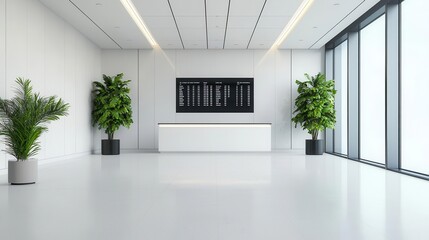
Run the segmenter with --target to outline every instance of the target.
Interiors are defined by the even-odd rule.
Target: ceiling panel
[[[189,41],[184,41],[185,49],[206,49],[207,47],[207,43],[204,39],[204,41],[191,40],[187,40]]]
[[[72,2],[80,9],[84,12],[99,26],[123,48],[151,48],[151,46],[122,5],[120,1],[80,0],[73,0]]]
[[[183,49],[183,45],[178,32],[175,21],[171,12],[169,1],[165,0],[133,0],[134,4],[138,10],[154,38],[158,43],[161,48],[166,49]]]
[[[282,28],[257,28],[252,38],[252,40],[249,46],[249,49],[263,49],[270,48],[275,41],[282,30]]]
[[[249,41],[253,31],[253,28],[240,28],[230,29],[228,28],[226,36],[226,42],[228,43],[232,41],[241,40]]]
[[[226,17],[209,17],[208,16],[207,21],[208,28],[225,28],[226,24]]]
[[[181,49],[183,48],[181,43],[179,39],[179,41],[163,40],[159,40],[158,42],[159,46],[163,49]]]
[[[298,8],[303,0],[290,0],[286,1],[282,0],[268,0],[265,5],[257,25],[253,36],[248,47],[252,49],[270,48],[275,41],[281,33],[283,29],[287,24],[291,17]]]
[[[265,40],[261,42],[256,41],[251,43],[248,48],[249,49],[267,49],[271,48],[275,41],[275,40],[270,41],[266,40]]]
[[[276,40],[278,36],[281,32],[284,29],[280,28],[259,28],[257,29],[256,29],[252,39],[252,43],[253,41],[262,40]]]
[[[96,26],[84,15],[74,6],[67,0],[41,0],[41,2],[58,15],[63,18],[67,21],[90,40],[101,48],[106,49],[119,49],[119,46],[113,41],[104,33]]]
[[[197,16],[204,17],[205,15],[205,11],[204,0],[169,0],[175,16],[178,17],[193,17]]]
[[[259,16],[259,15],[264,4],[265,0],[231,0],[230,7],[230,16],[233,17],[235,16],[240,17],[248,16],[252,17]]]
[[[179,29],[186,28],[206,28],[205,17],[176,17],[176,21],[179,28]]]
[[[228,10],[229,0],[206,0],[207,6],[207,16],[221,16],[226,17],[227,15]]]
[[[223,43],[225,31],[225,28],[208,28],[208,35],[209,41],[222,41]]]
[[[248,40],[238,40],[236,41],[229,41],[225,42],[225,49],[246,49],[248,44]]]
[[[260,20],[259,20],[257,28],[281,28],[283,29],[287,24],[291,17],[292,16],[279,16],[273,17],[261,16]]]
[[[225,31],[229,0],[133,0],[133,2],[145,21],[151,33],[162,48],[171,49],[182,49],[182,43],[170,8],[169,1],[175,14],[178,26],[187,49],[200,48],[207,48],[207,41],[210,48],[217,49],[222,48],[225,43],[225,49],[246,49],[259,15],[263,6],[264,8],[248,48],[264,48],[269,49],[273,39],[277,38],[281,31],[299,6],[303,0],[267,0],[264,6],[265,0],[231,0],[226,41],[224,44]],[[44,4],[75,27],[97,45],[104,49],[125,48],[152,48],[123,7],[119,0],[39,0]],[[280,48],[319,48],[379,1],[377,0],[315,0],[313,5],[284,42]],[[206,27],[204,1],[207,5],[207,19],[208,39],[206,39]],[[84,13],[80,12],[71,2],[75,3]],[[91,18],[101,29],[101,30],[90,20]]]
[[[176,26],[174,20],[171,16],[166,16],[168,17],[144,17],[144,21],[147,25],[151,31],[155,31],[159,28],[176,28]]]
[[[224,40],[226,23],[227,19],[228,11],[229,0],[206,0],[207,6],[207,17],[208,45],[208,49],[222,49]]]
[[[133,2],[135,6],[138,10],[141,16],[145,19],[146,16],[158,16],[158,17],[162,16],[166,16],[171,17],[171,11],[167,0],[133,0]],[[118,1],[120,0],[116,0],[114,1]]]
[[[209,49],[222,49],[223,47],[223,40],[219,41],[209,41]]]
[[[161,48],[171,49],[175,46],[179,49],[183,49],[182,44],[176,28],[172,28],[159,28],[152,32],[153,37],[155,38]]]
[[[233,28],[254,28],[258,19],[258,16],[254,16],[250,17],[229,17],[228,22],[228,29]]]
[[[263,16],[292,16],[298,8],[302,2],[304,0],[267,0],[267,2],[264,8]],[[314,0],[317,1],[326,1],[324,0]],[[337,0],[340,1],[342,0]]]
[[[145,37],[140,31],[135,29],[135,27],[131,24],[117,24],[113,27],[110,25],[102,27],[104,31],[108,33],[123,49],[141,49],[152,48],[151,46]]]
[[[341,1],[335,0],[327,0],[323,1],[315,1],[306,14],[280,47],[281,48],[295,48],[297,49],[302,48],[306,49],[311,47],[321,39],[326,34],[332,31],[331,29],[337,24],[345,20],[343,19],[357,8],[360,4],[365,2],[365,0],[345,0]],[[336,14],[330,14],[321,21],[320,14],[321,12],[332,13]],[[315,48],[323,46],[326,42],[322,43]],[[339,32],[338,31],[334,36]]]
[[[184,43],[188,40],[206,41],[206,29],[204,28],[180,28],[180,33],[184,42]]]
[[[172,11],[176,20],[179,31],[184,45],[186,49],[199,49],[203,47],[207,48],[206,22],[205,11],[205,7],[204,0],[170,0]]]
[[[157,31],[153,31],[152,33],[154,37],[157,41],[165,41],[169,40],[173,42],[174,41],[178,41],[180,44],[180,39],[176,29],[175,27],[173,28],[166,28],[158,29]]]
[[[175,21],[171,13],[171,11],[167,1],[141,0],[133,1],[138,10],[141,14],[143,19],[154,38],[158,43],[161,48],[170,49],[178,48],[182,50],[182,43],[179,34],[177,30]],[[154,12],[150,12],[150,10]]]
[[[314,49],[318,49],[322,47],[329,41],[338,34],[349,25],[352,23],[361,16],[372,7],[380,1],[378,0],[365,0],[365,1],[358,5],[357,6],[352,12],[345,17],[339,22],[333,26],[326,27],[330,29],[323,29],[322,34],[321,34],[317,36],[317,40],[315,39],[311,39],[312,41],[310,46]],[[361,1],[356,1],[359,2]],[[320,31],[320,26],[319,29]],[[321,36],[323,37],[318,37]]]
[[[230,7],[230,14],[228,20],[227,27],[227,31],[225,41],[225,49],[246,49],[251,38],[253,32],[255,28],[260,14],[264,6],[265,0],[231,0]]]

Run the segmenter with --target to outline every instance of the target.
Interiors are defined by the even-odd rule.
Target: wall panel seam
[[[140,61],[139,50],[136,50],[137,58],[137,77],[136,82],[137,80],[137,120],[135,124],[137,123],[137,149],[140,149],[140,111],[140,100],[139,102],[140,94],[140,85],[139,81],[140,75]]]
[[[277,67],[277,62],[278,50],[276,50],[274,57],[275,62],[274,63],[275,72],[274,87],[274,96],[275,104],[274,102],[275,107],[274,116],[274,123],[276,123],[272,126],[274,126],[274,144],[271,145],[275,147],[273,148],[279,148],[277,145],[277,138],[278,132],[275,130],[278,128],[277,119],[277,111],[278,107],[277,94],[277,82],[278,78]]]
[[[292,119],[293,115],[293,110],[294,106],[293,101],[293,84],[292,86],[293,78],[293,50],[290,50],[290,82],[290,101],[291,105],[290,110],[290,116]],[[293,149],[293,124],[291,120],[290,123],[290,149]]]
[[[253,78],[255,78],[255,50],[252,50],[253,60],[252,62],[253,66],[252,68],[253,72]],[[255,123],[255,109],[254,107],[253,118],[253,123]],[[253,103],[255,106],[255,100],[254,98],[254,103]]]
[[[4,81],[4,97],[6,97],[7,91],[6,92],[7,81],[6,77],[7,77],[7,37],[7,0],[5,0],[4,3],[4,34],[5,32],[4,39]],[[7,157],[6,153],[2,151],[1,154],[3,155],[4,159],[4,169],[8,168],[7,167],[7,161],[6,163],[7,158],[5,157]],[[2,149],[4,149],[6,147],[2,142]]]
[[[153,140],[152,145],[155,150],[156,146],[156,113],[155,115],[156,109],[156,103],[155,105],[156,97],[156,87],[155,89],[156,81],[156,51],[152,50],[153,59],[153,79],[151,80],[153,84],[153,101],[154,99],[153,112],[154,116],[153,117],[153,129],[152,127],[153,135]]]
[[[64,73],[63,80],[64,78],[63,91],[63,98],[65,97],[66,87],[66,56],[66,30],[64,27],[63,49],[64,51],[63,63],[64,65]],[[67,153],[66,152],[66,142],[67,144],[66,137],[66,123],[64,118],[64,124],[63,131],[64,137],[63,154]],[[67,117],[69,117],[68,115]]]
[[[175,75],[173,85],[175,86],[171,89],[173,90],[172,94],[174,94],[171,96],[175,96],[176,81],[177,73],[177,50],[175,50],[174,53],[175,58],[174,59],[174,69]],[[176,104],[176,97],[174,97],[174,105],[173,103],[174,109],[174,122],[177,122]]]

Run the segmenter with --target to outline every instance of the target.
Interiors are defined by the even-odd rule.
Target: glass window
[[[334,50],[332,49],[326,49],[325,56],[325,68],[326,78],[329,80],[334,79],[333,74],[333,68],[334,54]],[[325,130],[326,136],[325,134],[326,140],[326,152],[331,153],[333,153],[333,130],[331,129],[327,129]]]
[[[429,82],[426,78],[429,65],[429,29],[426,24],[429,20],[429,2],[426,0],[408,0],[401,3],[401,58],[402,56],[401,65],[401,168],[427,174],[429,174],[428,143],[425,130],[429,122],[429,105],[428,96]]]
[[[335,98],[336,122],[334,133],[334,152],[337,153],[347,155],[348,151],[347,152],[348,122],[348,114],[347,110],[348,98],[348,90],[347,92],[348,84],[347,78],[348,72],[348,59],[347,61],[348,53],[348,48],[347,41],[344,41],[343,43],[337,46],[334,50],[334,72],[335,88],[337,91]]]
[[[385,16],[383,15],[360,31],[360,158],[379,163],[385,164]]]

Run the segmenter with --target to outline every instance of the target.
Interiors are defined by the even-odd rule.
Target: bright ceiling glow
[[[121,0],[122,5],[123,5],[136,24],[149,42],[152,46],[153,47],[157,47],[158,45],[157,43],[151,34],[143,20],[132,2],[132,0]]]
[[[299,7],[281,33],[273,45],[272,48],[276,48],[280,46],[290,33],[296,25],[305,14],[308,10],[312,4],[314,0],[304,0]]]

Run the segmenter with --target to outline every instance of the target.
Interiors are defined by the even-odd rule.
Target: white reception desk
[[[271,151],[271,123],[265,123],[250,124],[244,123],[195,123],[159,123],[159,152],[245,152],[249,151],[258,152],[266,152]]]

